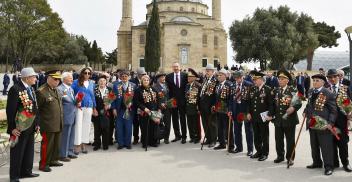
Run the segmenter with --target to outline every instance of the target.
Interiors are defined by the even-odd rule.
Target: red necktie
[[[180,87],[179,82],[178,74],[176,74],[176,86],[179,88]]]

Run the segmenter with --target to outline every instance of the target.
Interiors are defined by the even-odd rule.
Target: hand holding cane
[[[231,114],[228,114],[228,130],[227,145],[227,156],[229,154],[230,146],[230,136],[231,126],[232,118]]]
[[[150,116],[148,116],[147,123],[147,128],[145,142],[146,146],[145,147],[145,151],[149,150],[148,149],[149,135],[149,130]]]
[[[304,116],[303,121],[300,128],[299,133],[295,142],[295,143],[292,153],[291,151],[291,155],[289,161],[287,163],[287,169],[289,169],[290,165],[293,165],[291,164],[294,154],[295,156],[295,150],[297,146],[301,133],[303,127],[306,120],[306,116]]]

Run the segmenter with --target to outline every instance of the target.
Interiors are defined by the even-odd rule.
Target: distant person
[[[308,91],[310,88],[311,83],[311,79],[309,75],[307,75],[309,74],[305,72],[304,75],[304,85],[305,93],[305,97],[308,97]]]
[[[18,83],[20,79],[19,73],[20,72],[16,71],[12,78],[13,82],[13,84],[17,84]]]
[[[296,83],[298,91],[299,92],[303,94],[304,92],[304,84],[305,76],[304,78],[302,71],[300,74],[299,72],[297,76],[296,77]]]
[[[7,92],[8,86],[10,83],[10,77],[8,76],[8,72],[4,74],[3,81],[3,87],[4,85],[3,90],[3,95],[7,95]]]
[[[274,76],[273,73],[268,72],[267,75],[267,76],[265,84],[266,85],[272,88],[274,88],[279,87],[279,83],[277,77]]]
[[[343,70],[337,70],[339,77],[340,83],[344,84],[342,85],[350,86],[350,80],[349,80],[345,78],[345,74]]]

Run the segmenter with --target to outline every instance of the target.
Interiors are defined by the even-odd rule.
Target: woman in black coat
[[[158,109],[157,98],[157,93],[150,85],[150,79],[148,75],[144,75],[141,80],[142,82],[140,87],[136,90],[135,95],[135,102],[138,107],[138,113],[140,116],[139,120],[141,127],[141,141],[143,145],[143,149],[147,147],[147,145],[154,147],[158,147],[157,139],[155,136],[155,131],[157,128],[158,123],[151,120],[149,114],[153,111],[157,111]]]

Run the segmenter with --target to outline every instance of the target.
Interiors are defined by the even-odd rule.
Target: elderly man
[[[345,76],[345,72],[342,70],[337,70],[338,75],[340,83],[347,86],[350,86],[350,80],[346,79]]]
[[[175,135],[175,139],[171,142],[175,142],[182,139],[181,143],[184,144],[186,143],[187,133],[186,112],[185,106],[186,106],[185,92],[187,83],[187,74],[183,72],[181,72],[180,64],[176,62],[175,61],[172,65],[173,73],[168,74],[166,77],[166,81],[170,91],[169,94],[170,98],[175,98],[177,102],[177,107],[172,109],[172,122]],[[180,124],[181,126],[181,134],[180,131]],[[180,118],[180,123],[179,121]]]
[[[313,88],[309,92],[308,102],[305,109],[303,114],[307,119],[307,128],[309,128],[311,150],[313,162],[313,164],[307,166],[308,169],[321,168],[324,163],[325,170],[324,175],[332,175],[334,166],[334,161],[333,157],[334,152],[333,145],[333,136],[330,131],[334,125],[336,120],[337,114],[336,98],[334,94],[326,88],[324,88],[324,84],[328,82],[327,81],[325,75],[317,74],[312,76],[313,82]],[[317,129],[313,127],[315,122],[318,119],[325,121],[327,125],[325,130]],[[323,161],[321,159],[321,155],[322,153]]]
[[[74,141],[75,129],[74,131],[75,123],[76,107],[73,89],[71,87],[73,81],[73,77],[72,73],[68,72],[64,72],[62,75],[62,83],[58,88],[58,92],[62,99],[62,101],[64,117],[63,116],[64,124],[63,131],[61,136],[60,155],[60,160],[66,162],[70,161],[70,159],[73,159],[78,157],[73,153],[74,147]]]
[[[37,75],[32,68],[24,68],[21,72],[22,76],[20,81],[16,83],[11,87],[9,91],[6,109],[8,129],[7,127],[7,133],[10,134],[13,141],[17,141],[16,145],[10,149],[10,181],[15,182],[19,181],[19,178],[34,177],[40,176],[38,174],[32,173],[34,153],[34,134],[36,123],[34,119],[37,112],[37,103],[35,94],[33,89],[31,86],[35,84]],[[32,114],[32,117],[20,117],[26,119],[15,119],[19,116],[25,116],[24,113],[26,112]],[[28,100],[24,100],[23,98],[28,98]]]
[[[63,116],[62,101],[57,89],[61,79],[61,75],[60,71],[54,70],[53,71],[49,71],[45,74],[48,76],[47,83],[41,86],[37,91],[37,96],[39,112],[41,134],[42,136],[40,161],[39,164],[39,170],[46,172],[51,172],[50,166],[62,166],[63,164],[58,162],[59,158],[59,150],[60,144],[61,132],[63,128]]]

